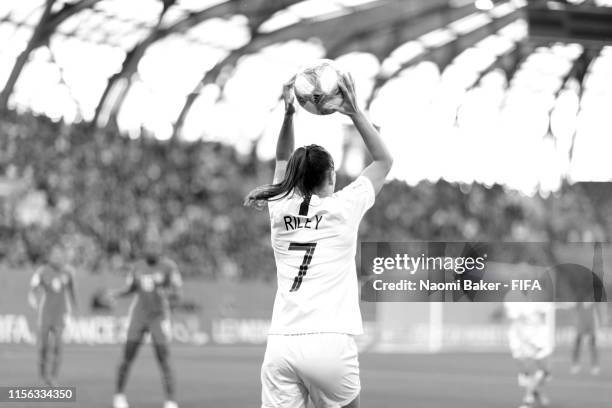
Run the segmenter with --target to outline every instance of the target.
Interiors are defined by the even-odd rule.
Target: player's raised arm
[[[288,161],[295,148],[294,139],[294,133],[293,116],[295,112],[294,102],[293,85],[295,81],[295,76],[283,85],[283,97],[285,109],[284,117],[276,147],[276,163],[273,181],[273,183],[278,183],[284,178],[287,164]]]
[[[288,195],[294,189],[297,178],[296,172],[303,162],[305,155],[305,149],[301,148],[297,150],[299,158],[294,158],[294,141],[293,116],[295,112],[293,88],[295,77],[283,85],[283,96],[285,108],[284,118],[276,148],[276,165],[272,184],[267,184],[256,188],[247,194],[244,201],[244,205],[262,209],[267,202],[276,198]]]
[[[372,163],[364,169],[361,175],[367,177],[372,182],[376,195],[380,191],[389,172],[393,163],[393,159],[389,151],[381,138],[379,133],[360,108],[357,103],[354,82],[350,74],[344,74],[339,82],[340,89],[344,97],[344,101],[338,111],[350,117],[361,136],[365,144],[373,159]]]

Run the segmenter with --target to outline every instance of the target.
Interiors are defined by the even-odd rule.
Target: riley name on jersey
[[[299,217],[288,215],[284,216],[284,224],[286,231],[292,230],[303,229],[313,229],[318,230],[320,224],[323,219],[323,215],[316,215],[313,217],[304,219],[304,217]]]

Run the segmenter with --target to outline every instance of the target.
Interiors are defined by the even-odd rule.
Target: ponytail
[[[330,154],[323,147],[316,145],[310,145],[308,146],[299,148],[293,153],[288,162],[285,175],[281,182],[274,184],[269,184],[260,186],[251,191],[245,198],[244,205],[257,208],[262,208],[266,202],[284,198],[297,189],[308,201],[313,192],[322,185],[327,175],[327,171],[333,171],[334,165]]]

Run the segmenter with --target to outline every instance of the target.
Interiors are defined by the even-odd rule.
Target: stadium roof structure
[[[315,58],[332,58],[354,75],[359,96],[395,152],[409,147],[424,152],[421,159],[395,164],[393,177],[414,183],[424,179],[507,184],[528,192],[547,184],[553,191],[571,171],[582,180],[610,178],[590,156],[612,142],[596,135],[597,124],[608,119],[597,107],[612,104],[612,87],[591,85],[603,82],[611,55],[608,48],[592,52],[576,44],[534,44],[528,42],[524,0],[66,0],[2,0],[0,10],[0,108],[25,109],[68,121],[89,120],[102,127],[111,122],[136,137],[144,127],[161,139],[179,136],[187,140],[204,139],[222,141],[245,153],[256,147],[259,158],[270,159],[276,130],[281,84],[303,64]],[[346,134],[345,123],[337,119],[298,115],[295,122],[312,143],[321,143],[341,162],[346,152],[346,167],[358,169],[363,162],[362,149],[344,146],[342,138],[323,137],[332,133]],[[515,164],[511,154],[498,155],[502,142],[519,148],[517,156],[533,150],[533,171],[542,175],[519,181],[511,170]],[[543,169],[537,155],[553,155],[554,168]],[[483,158],[494,172],[482,172]],[[500,140],[500,125],[506,126]],[[598,149],[589,140],[598,140]],[[300,144],[301,132],[295,133]]]
[[[266,47],[291,40],[317,41],[324,46],[324,56],[334,58],[352,50],[372,53],[382,60],[403,42],[477,11],[472,1],[353,0],[176,0],[5,0],[0,5],[0,38],[8,47],[3,51],[5,61],[17,60],[17,65],[0,67],[0,79],[7,83],[0,97],[0,108],[5,108],[24,67],[40,47],[47,45],[50,51],[46,59],[61,66],[54,48],[63,48],[58,43],[67,42],[78,53],[76,44],[87,44],[104,50],[106,59],[115,61],[102,72],[88,69],[89,76],[106,75],[104,88],[89,89],[89,93],[98,97],[95,106],[90,95],[87,106],[78,106],[80,116],[103,124],[118,114],[143,59],[153,46],[164,41],[172,41],[173,46],[191,50],[191,54],[204,53],[212,54],[200,68],[202,75],[194,81],[192,90],[185,95],[185,101],[175,122],[176,131],[180,129],[191,106],[203,87],[210,83],[224,84],[228,67],[233,67],[242,56],[258,52]],[[71,69],[60,66],[60,80],[70,87],[70,81],[61,73]],[[168,66],[166,81],[181,74]],[[90,78],[99,83],[101,78]]]

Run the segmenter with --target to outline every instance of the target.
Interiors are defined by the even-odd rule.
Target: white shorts
[[[315,408],[339,408],[347,405],[359,395],[360,391],[358,352],[354,339],[351,335],[336,333],[318,333],[299,335],[269,335],[265,356],[261,371],[262,393],[262,408],[306,408],[309,397]]]

